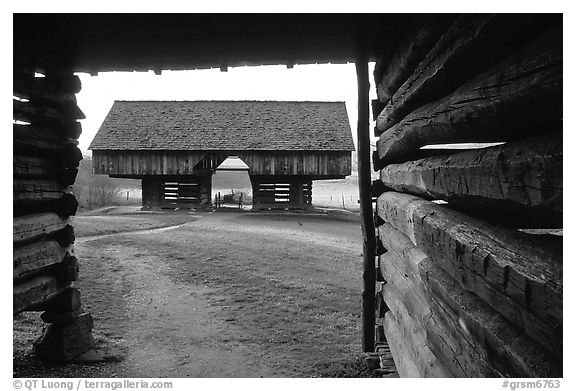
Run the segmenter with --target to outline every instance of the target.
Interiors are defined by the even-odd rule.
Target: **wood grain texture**
[[[401,192],[417,195],[424,198],[445,200],[459,210],[472,212],[505,225],[526,228],[555,228],[562,227],[563,195],[563,148],[562,133],[553,135],[526,139],[498,146],[441,156],[431,157],[399,164],[392,164],[385,167],[380,171],[380,179],[385,187]]]
[[[503,377],[562,377],[562,355],[561,350],[546,351],[542,346],[544,342],[540,338],[536,339],[527,338],[525,334],[515,327],[503,316],[495,312],[491,305],[481,300],[477,296],[462,288],[461,285],[433,262],[423,262],[421,266],[421,274],[422,280],[429,290],[428,296],[432,306],[435,302],[436,314],[448,321],[456,320],[451,329],[458,331],[472,341],[471,343],[485,351],[487,360]]]
[[[13,286],[13,314],[19,313],[35,305],[38,305],[58,295],[67,285],[60,283],[54,275],[47,274],[47,275],[37,277],[19,284]]]
[[[377,120],[377,128],[383,132],[398,122],[414,109],[444,96],[457,88],[467,80],[486,70],[509,55],[513,51],[530,40],[544,28],[549,27],[551,21],[561,25],[561,20],[555,16],[500,14],[466,14],[458,16],[454,22],[407,79],[395,92]]]
[[[51,158],[36,156],[13,155],[13,177],[16,179],[54,179],[64,186],[72,185],[75,181],[78,172],[78,168],[65,168],[61,160],[64,156],[55,156]],[[72,164],[77,166],[78,162]]]
[[[476,360],[464,370],[462,362],[466,362],[468,351],[460,347],[461,341],[454,336],[450,329],[441,329],[432,318],[434,314],[424,298],[425,291],[418,277],[407,276],[401,272],[403,262],[396,253],[388,252],[380,257],[380,270],[385,281],[382,291],[384,301],[397,320],[402,323],[402,327],[407,329],[412,338],[404,341],[411,346],[412,354],[418,365],[419,371],[419,377],[462,377],[483,376],[486,372],[478,369],[484,362]],[[433,333],[442,335],[442,337],[430,338]],[[427,352],[421,352],[424,346]]]
[[[401,299],[400,301],[412,316],[413,320],[427,330],[427,345],[436,356],[443,361],[449,370],[456,376],[475,377],[516,376],[535,376],[554,373],[559,370],[557,352],[547,353],[539,340],[532,340],[521,333],[486,303],[468,293],[410,241],[410,239],[387,223],[378,228],[379,239],[390,249],[386,256],[381,258],[380,267],[386,282],[385,289]],[[537,362],[539,368],[547,368],[545,372],[534,372],[530,365]],[[514,335],[514,340],[502,339],[501,335]],[[389,301],[388,306],[394,305]]]
[[[407,294],[385,284],[383,290],[383,296],[385,301],[398,324],[400,330],[406,347],[403,354],[407,355],[417,368],[417,372],[416,377],[445,377],[464,376],[463,372],[450,372],[450,369],[445,366],[450,364],[441,356],[437,356],[430,348],[427,336],[429,332],[419,319],[420,315],[426,316],[430,311],[422,313],[418,311],[426,311],[426,309],[413,307],[414,299],[407,304]],[[394,256],[391,254],[386,254],[381,257],[390,258]],[[402,372],[399,372],[402,377],[405,377]]]
[[[42,269],[62,262],[67,251],[67,249],[63,247],[55,240],[43,240],[23,246],[14,248],[13,253],[13,278],[15,281],[24,279],[36,274],[40,273]]]
[[[562,28],[554,28],[541,36],[489,70],[467,82],[448,96],[419,108],[409,114],[401,121],[383,133],[377,143],[378,155],[384,164],[404,162],[409,154],[428,144],[468,142],[493,142],[510,140],[534,133],[550,133],[550,123],[562,119]]]
[[[420,18],[411,27],[406,36],[400,43],[391,60],[385,67],[377,62],[375,68],[375,79],[377,86],[377,92],[378,100],[384,104],[386,104],[398,89],[409,77],[418,65],[425,57],[441,36],[455,19],[454,15],[449,14],[447,15],[433,15]],[[376,71],[379,67],[384,69],[379,72]]]
[[[209,154],[215,158],[216,164],[205,167],[200,165],[209,153],[198,151],[160,151],[156,152],[136,151],[93,151],[93,166],[95,174],[105,174],[124,177],[139,177],[145,175],[180,175],[197,174],[206,169],[214,169],[231,153],[225,152],[220,153],[216,152]],[[309,152],[287,153],[268,152],[264,151],[255,153],[244,152],[237,154],[249,168],[249,175],[291,175],[298,176],[302,175],[313,176],[317,178],[341,178],[351,174],[351,152],[336,153],[332,152]]]
[[[387,191],[378,198],[378,216],[405,235],[422,251],[462,286],[486,302],[517,327],[550,351],[562,351],[562,254],[561,243],[549,243],[535,239],[530,235],[485,223],[414,196]]]
[[[55,200],[61,198],[65,193],[66,187],[62,185],[56,180],[23,180],[17,179],[13,181],[13,202],[15,203],[29,201],[42,201]]]
[[[86,117],[82,111],[77,107],[75,103],[69,103],[65,105],[56,105],[49,102],[42,102],[13,100],[13,118],[22,121],[41,125],[42,124],[56,124],[70,122],[79,119],[85,119]]]
[[[268,152],[252,153],[242,153],[238,155],[249,168],[249,175],[295,175],[314,176],[318,178],[341,178],[351,174],[351,152],[332,152],[312,151],[310,152],[284,153],[272,153]]]
[[[51,234],[64,228],[69,222],[69,218],[62,218],[53,212],[48,212],[42,213],[31,214],[13,218],[13,243],[23,242],[39,238]]]
[[[194,168],[207,154],[204,152],[162,152],[126,151],[93,151],[93,169],[95,174],[121,175],[130,176],[155,175],[187,175],[195,172]]]

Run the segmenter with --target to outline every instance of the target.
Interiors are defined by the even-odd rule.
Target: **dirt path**
[[[92,313],[95,323],[94,334],[104,346],[117,348],[125,359],[121,362],[109,364],[95,371],[92,376],[147,377],[256,377],[357,376],[362,372],[359,319],[361,259],[361,233],[357,223],[317,219],[304,216],[265,216],[237,213],[214,213],[195,216],[194,221],[170,227],[77,238],[75,251],[81,262],[81,277],[77,284],[82,293],[85,310]]]

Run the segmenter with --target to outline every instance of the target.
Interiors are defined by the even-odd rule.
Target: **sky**
[[[104,72],[94,76],[84,73],[78,74],[82,82],[82,89],[77,95],[78,104],[87,118],[81,121],[83,131],[79,141],[79,147],[85,155],[91,155],[87,149],[115,100],[288,100],[311,101],[345,101],[347,109],[352,133],[355,143],[356,135],[357,107],[357,87],[355,65],[351,64],[326,64],[296,65],[290,70],[285,65],[271,66],[230,67],[227,72],[222,72],[218,69],[183,71],[163,71],[161,75],[157,75],[152,72]],[[372,86],[370,99],[376,99],[375,90]],[[369,70],[371,75],[375,64],[371,62]]]

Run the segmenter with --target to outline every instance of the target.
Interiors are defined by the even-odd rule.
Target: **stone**
[[[369,369],[373,370],[379,368],[380,368],[380,358],[377,356],[369,356],[367,357],[366,358],[366,363]]]
[[[87,351],[95,346],[95,342],[91,331],[93,327],[93,319],[89,313],[83,313],[69,323],[57,324],[48,324],[45,328],[43,334],[34,345],[34,351],[37,357],[43,361],[58,362],[67,362],[71,361],[81,354]]]

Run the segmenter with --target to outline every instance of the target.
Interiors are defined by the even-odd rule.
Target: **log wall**
[[[276,176],[251,176],[252,189],[253,195],[253,210],[263,210],[272,209],[277,210],[290,209],[307,209],[312,207],[312,180],[307,177],[298,177],[292,176],[288,177]]]
[[[76,261],[73,255],[74,230],[69,223],[69,216],[75,214],[77,203],[70,190],[75,180],[78,165],[83,156],[77,146],[81,128],[77,120],[85,117],[77,106],[75,95],[80,89],[80,81],[78,77],[60,67],[56,69],[47,69],[43,78],[35,72],[34,62],[26,62],[21,58],[15,60],[13,93],[14,97],[13,154],[13,204],[14,208],[13,227],[13,272],[14,294],[13,310],[14,314],[36,307],[57,296],[71,286],[76,277],[75,269]]]
[[[204,208],[211,205],[211,174],[201,176],[146,176],[142,178],[142,205],[143,209],[164,209],[187,208]]]
[[[413,28],[390,61],[377,63],[375,76],[381,103],[376,105],[378,142],[374,165],[380,174],[372,189],[377,200],[376,222],[377,228],[378,269],[382,278],[377,295],[383,302],[379,306],[377,325],[382,327],[401,377],[562,377],[563,338],[563,289],[562,228],[563,179],[562,94],[562,18],[558,15],[462,15],[431,25],[428,19],[420,20],[421,28]],[[432,145],[466,142],[502,142],[487,148],[452,149],[448,146],[436,149]]]

